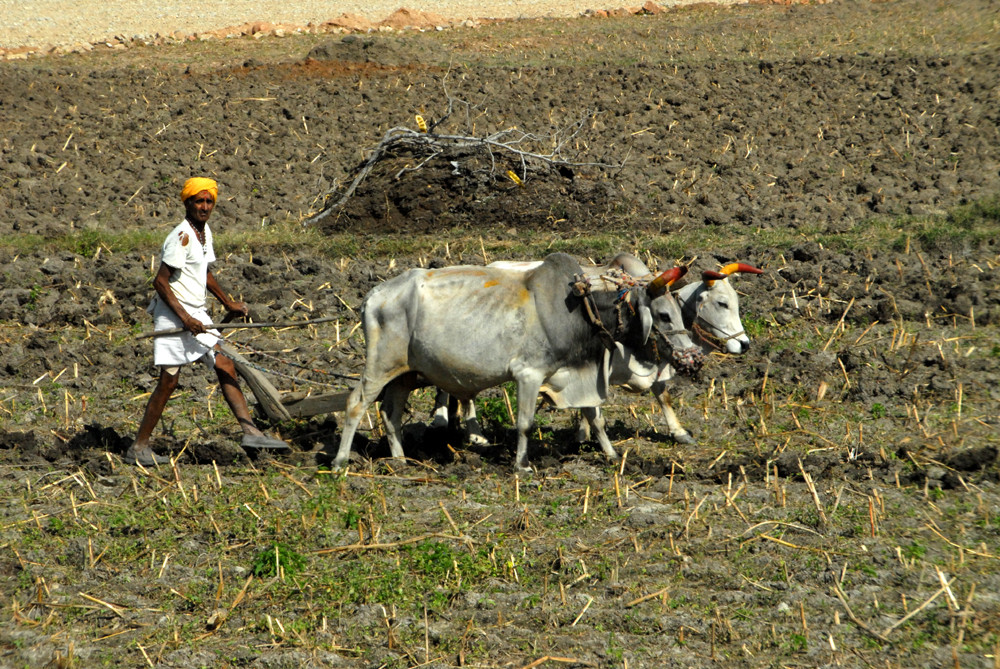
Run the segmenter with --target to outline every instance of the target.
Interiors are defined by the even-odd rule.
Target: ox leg
[[[435,397],[435,401],[432,416],[431,427],[441,429],[446,428],[449,423],[449,414],[448,410],[449,402],[449,393],[439,389]]]
[[[345,421],[337,454],[332,464],[333,469],[343,469],[347,464],[353,444],[353,439],[358,426],[368,407],[378,396],[387,381],[380,379],[373,379],[363,376],[361,380],[351,393],[348,398],[345,410]]]
[[[465,437],[470,444],[485,445],[489,443],[488,439],[483,435],[481,426],[476,415],[474,400],[457,400],[444,391],[438,390],[436,395],[431,428],[440,428],[459,429],[458,421],[465,420]]]
[[[591,441],[591,420],[588,414],[581,408],[578,422],[576,438],[577,443],[582,444]]]
[[[479,445],[486,445],[490,442],[484,435],[476,414],[475,400],[461,401],[462,416],[465,420],[466,428],[466,436],[470,444]]]
[[[464,402],[456,397],[445,394],[445,398],[447,401],[447,428],[454,433],[460,431],[463,418],[462,413],[462,409]]]
[[[381,416],[389,444],[392,457],[401,462],[405,459],[402,444],[402,435],[401,426],[403,413],[406,406],[408,397],[414,387],[405,378],[401,377],[394,380],[385,386],[380,409]]]
[[[516,423],[518,434],[518,439],[514,465],[515,473],[530,474],[531,470],[527,461],[527,455],[528,435],[534,424],[536,407],[541,386],[541,379],[525,377],[517,379],[517,391],[518,407]]]
[[[620,458],[605,431],[606,421],[599,407],[590,407],[581,409],[581,413],[583,418],[581,422],[581,432],[583,429],[583,425],[587,425],[588,436],[592,429],[606,457],[612,462],[619,462]]]
[[[686,445],[695,445],[697,442],[680,423],[678,418],[672,407],[670,394],[666,389],[665,385],[655,384],[652,389],[663,413],[668,429],[668,434],[676,443]]]

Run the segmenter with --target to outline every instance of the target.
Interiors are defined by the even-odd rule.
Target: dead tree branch
[[[583,130],[596,113],[591,112],[550,137],[533,134],[511,127],[484,137],[455,134],[440,134],[434,131],[451,113],[453,100],[449,99],[449,110],[444,116],[429,126],[426,133],[401,126],[390,128],[371,152],[341,196],[321,211],[303,222],[307,226],[318,223],[343,206],[353,195],[358,187],[369,175],[375,166],[387,156],[402,152],[409,152],[421,158],[416,165],[403,167],[396,175],[397,180],[404,173],[421,169],[434,159],[449,150],[482,150],[489,156],[492,174],[496,172],[496,154],[503,154],[515,157],[520,162],[521,180],[526,179],[528,162],[533,161],[570,167],[590,167],[619,169],[623,166],[596,162],[577,162],[566,159],[563,154],[566,148]],[[529,148],[550,143],[554,146],[547,154]],[[334,195],[332,190],[323,197],[327,201]]]

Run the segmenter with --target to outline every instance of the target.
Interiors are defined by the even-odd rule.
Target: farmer
[[[217,182],[207,178],[190,178],[185,183],[180,195],[186,210],[186,218],[170,232],[161,249],[161,263],[153,282],[156,293],[148,309],[153,315],[155,331],[182,327],[186,332],[156,337],[154,341],[154,363],[160,370],[159,380],[150,397],[134,443],[127,449],[125,462],[147,466],[170,462],[168,458],[154,453],[148,441],[178,383],[180,367],[198,361],[214,367],[225,399],[243,430],[242,447],[254,449],[287,449],[285,442],[264,435],[252,421],[246,400],[239,386],[233,361],[218,352],[219,331],[204,327],[212,322],[206,307],[206,292],[211,292],[224,306],[231,316],[247,316],[248,310],[244,303],[234,300],[219,286],[208,266],[216,260],[211,230],[207,223],[214,209],[218,194]]]

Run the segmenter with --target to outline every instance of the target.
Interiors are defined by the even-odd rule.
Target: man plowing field
[[[169,458],[154,453],[149,441],[170,397],[178,385],[180,367],[199,361],[214,368],[224,397],[243,430],[242,447],[253,449],[287,449],[287,444],[264,434],[253,422],[232,361],[224,355],[215,355],[219,348],[219,331],[205,327],[212,322],[206,307],[207,292],[211,292],[232,315],[245,316],[248,312],[246,305],[233,299],[219,285],[209,267],[216,259],[208,222],[217,201],[218,187],[214,179],[192,178],[186,181],[181,194],[186,211],[185,219],[168,234],[161,251],[161,263],[153,282],[156,293],[149,307],[157,331],[183,327],[183,332],[158,336],[154,341],[154,364],[160,368],[159,379],[146,407],[135,441],[126,452],[125,459],[129,463],[150,466],[169,462]]]

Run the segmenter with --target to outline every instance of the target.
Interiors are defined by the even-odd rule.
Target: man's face
[[[187,219],[193,223],[206,223],[214,209],[215,201],[209,191],[205,190],[200,192],[195,195],[190,197],[185,201],[186,213]]]

